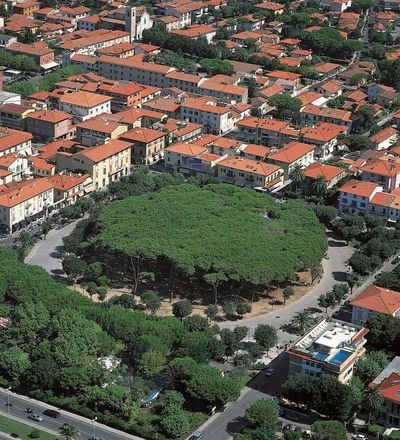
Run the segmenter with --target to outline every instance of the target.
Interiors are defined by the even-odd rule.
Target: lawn
[[[8,424],[7,417],[0,415],[0,432],[3,432],[9,434],[15,433],[18,434],[18,438],[24,440],[31,440],[32,437],[28,436],[36,429],[34,427],[19,422],[12,419],[10,419]],[[40,435],[39,440],[55,440],[56,436],[40,430],[38,428]]]

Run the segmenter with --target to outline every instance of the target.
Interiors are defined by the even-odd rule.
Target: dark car
[[[43,414],[52,418],[56,418],[60,417],[60,413],[57,411],[50,409],[46,409],[48,410],[43,411]]]

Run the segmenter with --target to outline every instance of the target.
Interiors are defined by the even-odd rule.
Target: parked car
[[[37,422],[41,422],[43,421],[43,417],[36,413],[32,413],[27,417],[30,419]]]
[[[50,409],[45,409],[47,410],[43,411],[43,414],[50,417],[55,418],[56,418],[60,417],[60,413],[57,411]]]
[[[87,440],[104,440],[102,438],[98,437],[92,437],[94,436],[91,437]]]
[[[266,369],[265,375],[269,377],[273,375],[275,370],[273,369],[275,368],[270,367]]]
[[[195,432],[190,438],[190,440],[201,440],[205,437],[204,436],[203,432],[199,431]]]
[[[365,435],[361,434],[356,434],[352,436],[352,439],[355,440],[365,440],[367,439]]]

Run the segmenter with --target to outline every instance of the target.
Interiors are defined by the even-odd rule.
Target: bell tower
[[[130,40],[131,42],[135,41],[136,37],[136,8],[134,7],[129,7],[131,6],[127,7],[126,6],[125,25],[125,31],[129,33],[130,33]]]

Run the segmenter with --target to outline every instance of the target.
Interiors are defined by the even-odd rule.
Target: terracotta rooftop
[[[81,91],[76,91],[78,92],[64,94],[60,99],[60,103],[64,103],[72,105],[90,108],[100,105],[106,102],[111,101],[111,97],[94,93],[87,92]]]
[[[355,298],[351,301],[351,305],[356,306],[373,311],[378,313],[382,313],[392,315],[400,308],[400,292],[399,292],[374,285],[371,285],[366,288]]]

